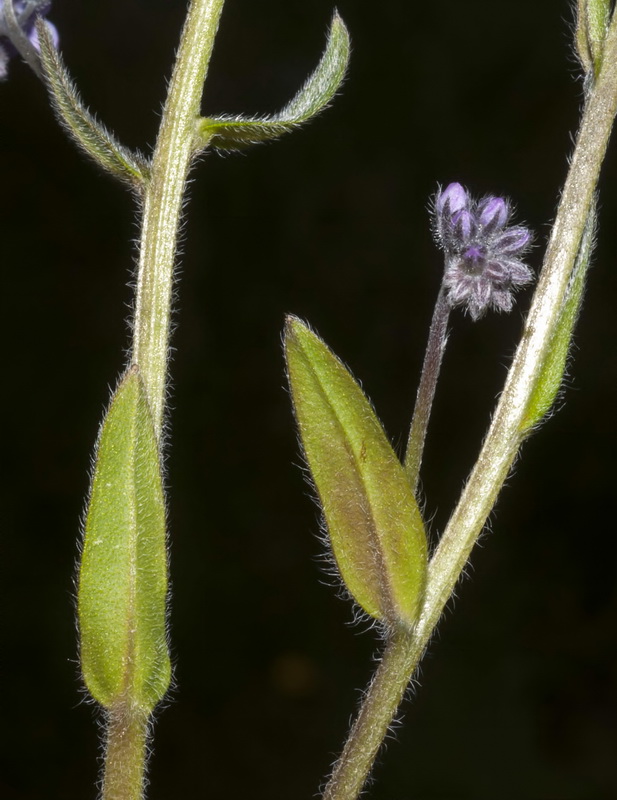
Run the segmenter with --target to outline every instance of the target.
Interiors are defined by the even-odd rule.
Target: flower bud
[[[521,227],[513,227],[508,229],[500,235],[496,243],[500,251],[505,254],[510,253],[515,253],[520,251],[527,247],[531,240],[531,235],[528,229]]]
[[[468,210],[464,209],[452,215],[452,225],[453,233],[463,241],[470,241],[475,231],[475,220],[471,213]]]
[[[477,214],[479,225],[483,227],[485,231],[490,228],[491,232],[499,228],[503,228],[507,221],[509,212],[507,204],[503,198],[495,197],[487,197],[478,204]]]
[[[438,214],[442,214],[446,213],[452,215],[456,212],[461,210],[467,206],[469,199],[467,192],[460,183],[454,182],[448,185],[444,190],[438,193],[435,202],[435,207]]]
[[[520,258],[531,243],[531,233],[526,227],[507,227],[511,207],[503,197],[488,196],[478,202],[474,201],[460,184],[452,183],[443,191],[439,191],[435,197],[433,231],[437,245],[445,252],[444,286],[450,307],[463,306],[474,320],[479,318],[490,308],[501,311],[509,311],[512,307],[512,292],[532,280],[532,272]]]

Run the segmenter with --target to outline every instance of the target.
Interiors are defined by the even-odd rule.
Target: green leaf
[[[93,697],[107,709],[122,699],[133,707],[151,711],[165,694],[171,678],[166,629],[167,563],[164,499],[157,442],[144,388],[137,369],[133,367],[122,380],[113,398],[100,432],[86,521],[78,590],[78,608],[82,673],[87,687]]]
[[[236,150],[263,141],[277,138],[291,131],[317,114],[327,106],[342,83],[349,60],[350,44],[349,35],[341,18],[335,13],[331,26],[325,51],[317,68],[294,98],[278,114],[256,118],[223,116],[198,119],[195,146],[199,150],[210,144],[216,148],[223,150]]]
[[[525,433],[540,421],[548,413],[558,394],[566,369],[568,353],[572,338],[575,324],[580,310],[587,271],[589,267],[593,248],[596,218],[595,201],[588,217],[573,270],[566,299],[546,357],[529,401],[525,417],[520,430]]]
[[[601,67],[604,45],[610,19],[610,0],[578,0],[577,17],[576,42],[579,55],[586,73],[593,67],[596,78]]]
[[[304,452],[320,499],[338,569],[349,592],[368,614],[390,625],[401,624],[412,627],[417,619],[424,594],[427,566],[427,542],[422,518],[404,469],[392,448],[368,400],[345,367],[320,339],[295,317],[289,317],[286,322],[285,347],[289,382]]]
[[[40,43],[41,61],[54,108],[64,125],[83,150],[105,169],[134,188],[140,188],[145,180],[149,177],[150,167],[146,158],[139,153],[134,153],[119,143],[115,138],[85,107],[44,22],[38,20],[37,31]]]

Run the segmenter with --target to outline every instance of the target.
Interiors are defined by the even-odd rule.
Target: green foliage
[[[559,391],[566,367],[568,353],[581,304],[587,271],[589,267],[593,244],[596,218],[595,203],[589,214],[572,275],[568,293],[546,357],[527,407],[521,429],[524,433],[540,421],[550,409]]]
[[[157,442],[143,386],[137,368],[132,367],[122,381],[114,396],[101,429],[87,515],[78,589],[78,606],[82,671],[87,688],[95,699],[108,709],[121,700],[130,702],[131,707],[151,711],[167,690],[171,678],[166,632],[167,561],[166,548],[165,507]]]
[[[277,114],[260,118],[229,117],[223,116],[198,119],[195,148],[200,150],[209,145],[222,150],[237,150],[259,142],[277,138],[291,131],[317,114],[327,106],[341,85],[348,64],[350,49],[349,35],[341,18],[335,13],[332,22],[325,51],[317,68],[294,98]]]
[[[38,21],[37,25],[42,65],[54,108],[64,125],[83,150],[105,169],[138,190],[149,175],[149,163],[140,153],[134,153],[119,143],[111,133],[89,112],[80,99],[77,89],[68,72],[44,22]]]
[[[418,616],[423,598],[427,572],[427,541],[422,518],[406,474],[368,400],[346,368],[324,343],[297,318],[289,317],[286,324],[285,347],[289,381],[297,420],[306,457],[322,506],[336,562],[346,587],[361,607],[373,617],[390,625],[413,626]]]
[[[596,78],[601,67],[604,44],[610,19],[610,0],[578,0],[577,17],[576,42],[577,49],[586,73],[593,67]]]

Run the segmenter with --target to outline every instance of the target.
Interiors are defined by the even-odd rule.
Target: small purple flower
[[[451,307],[464,306],[475,321],[491,307],[498,311],[510,311],[513,305],[513,291],[533,281],[533,274],[520,258],[528,248],[532,238],[529,230],[521,226],[507,226],[511,211],[508,201],[500,197],[488,196],[475,202],[459,183],[452,183],[438,192],[434,200],[433,229],[435,241],[445,254],[444,288]]]
[[[44,18],[51,8],[51,0],[0,0],[0,80],[6,79],[8,62],[10,58],[19,53],[31,63],[25,50],[35,51],[39,50],[38,36],[35,25],[37,18]],[[11,2],[19,30],[16,37],[7,20],[5,8]],[[45,21],[57,47],[59,39],[58,31],[52,23]]]

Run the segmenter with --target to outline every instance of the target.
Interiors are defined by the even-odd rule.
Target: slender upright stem
[[[108,712],[107,727],[107,738],[102,800],[140,800],[143,796],[143,786],[145,770],[148,723],[148,713],[135,709],[131,709],[124,701]]]
[[[345,747],[324,795],[327,800],[356,800],[375,757],[377,735],[386,733],[386,714],[392,718],[396,710],[395,698],[401,698],[450,597],[515,458],[526,431],[524,425],[525,415],[559,320],[571,275],[594,200],[594,194],[617,108],[617,14],[614,13],[604,45],[603,64],[586,104],[573,156],[545,257],[542,272],[521,340],[479,457],[430,563],[425,602],[413,635],[387,646],[374,680],[366,695]],[[348,790],[339,776],[346,776],[352,788]],[[390,688],[381,686],[387,681],[394,683]],[[375,698],[383,698],[383,707],[379,706]],[[387,666],[392,659],[398,667]]]
[[[528,406],[562,311],[572,271],[593,204],[596,185],[617,110],[617,14],[614,14],[605,42],[602,68],[586,105],[575,149],[546,253],[542,272],[521,340],[479,457],[431,561],[426,603],[422,623],[429,636],[454,588],[507,476],[523,439],[528,432],[524,424]]]
[[[527,431],[524,424],[529,402],[545,359],[567,295],[569,281],[594,200],[594,194],[617,108],[617,14],[614,13],[605,42],[602,68],[587,101],[575,149],[546,253],[542,272],[521,340],[479,457],[431,562],[427,602],[434,626],[449,596],[492,507]]]
[[[389,639],[381,661],[363,700],[362,706],[348,737],[344,750],[336,764],[331,777],[323,793],[323,800],[355,800],[363,787],[374,760],[405,692],[412,672],[421,654],[416,654],[413,634],[403,629],[393,633]]]
[[[414,495],[417,490],[425,440],[437,383],[447,340],[447,328],[450,312],[450,306],[446,298],[445,289],[442,284],[438,295],[430,328],[428,341],[406,450],[405,465]]]
[[[165,401],[173,275],[178,229],[187,175],[194,150],[195,126],[199,113],[203,87],[224,0],[192,0],[185,23],[163,113],[149,179],[145,185],[133,333],[132,364],[137,365],[144,383],[153,418],[156,435],[160,441]],[[126,700],[108,711],[103,800],[142,800],[143,794],[149,713]]]
[[[188,12],[164,110],[152,164],[151,178],[146,188],[144,199],[133,336],[132,363],[138,364],[146,389],[158,437],[162,429],[166,387],[173,274],[176,252],[177,234],[187,175],[194,150],[195,126],[199,113],[203,87],[224,0],[193,0]]]

